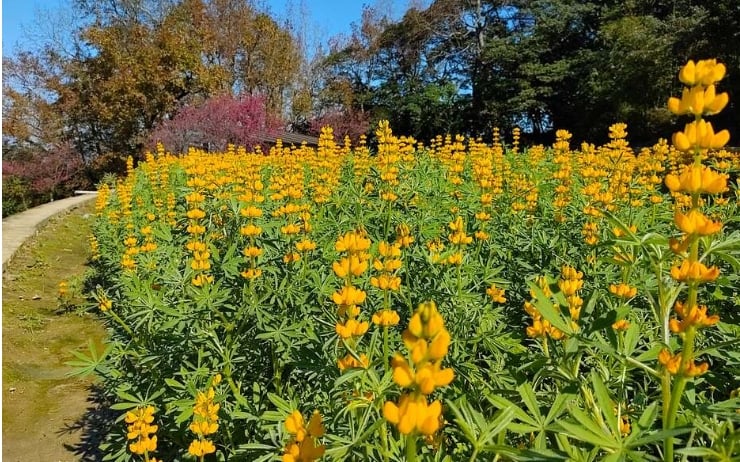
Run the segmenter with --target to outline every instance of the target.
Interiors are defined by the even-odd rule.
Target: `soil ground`
[[[85,309],[86,302],[81,295],[88,252],[88,236],[92,219],[92,204],[87,204],[72,211],[53,218],[46,223],[35,237],[26,242],[5,268],[3,275],[2,308],[2,429],[2,460],[8,462],[61,462],[97,459],[94,436],[96,408],[92,378],[69,377],[72,368],[64,364],[75,359],[70,350],[87,352],[90,339],[99,346],[105,334],[102,321],[93,312]],[[70,298],[66,307],[60,304],[58,283],[62,281],[67,281]]]

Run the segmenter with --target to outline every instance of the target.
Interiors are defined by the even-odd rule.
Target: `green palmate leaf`
[[[568,434],[582,441],[601,447],[616,449],[621,447],[622,443],[612,435],[608,434],[601,424],[581,409],[575,408],[569,410],[570,415],[576,419],[577,423],[574,422],[562,421],[558,423],[564,430]]]
[[[599,447],[610,448],[614,449],[619,448],[619,444],[617,444],[611,439],[602,434],[593,432],[587,427],[581,424],[563,421],[559,423],[564,432],[576,439],[593,445]],[[598,425],[598,423],[586,421],[588,425]]]
[[[499,409],[511,409],[514,413],[515,419],[521,423],[513,423],[510,425],[510,429],[518,433],[526,433],[534,431],[538,429],[537,421],[525,411],[510,401],[500,396],[493,396],[487,395],[486,398],[492,405]]]
[[[65,361],[65,365],[75,368],[66,375],[70,376],[87,376],[97,372],[103,372],[107,371],[107,367],[106,360],[113,350],[114,344],[108,344],[102,353],[98,352],[95,342],[91,339],[88,343],[89,356],[77,351],[72,350],[69,352],[79,360]]]

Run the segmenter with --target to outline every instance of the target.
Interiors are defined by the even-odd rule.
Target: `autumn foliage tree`
[[[149,146],[161,142],[167,150],[174,152],[185,152],[190,147],[205,148],[209,150],[224,151],[229,143],[251,148],[261,143],[265,135],[275,135],[282,124],[278,118],[268,112],[264,97],[246,95],[235,97],[227,94],[209,99],[200,105],[189,106],[178,112],[173,119],[162,121],[150,135]]]

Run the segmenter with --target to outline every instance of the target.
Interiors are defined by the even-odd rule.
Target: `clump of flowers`
[[[497,287],[495,284],[489,287],[486,291],[486,294],[490,297],[493,302],[500,303],[506,303],[505,293],[505,289]]]
[[[577,330],[581,310],[583,305],[583,299],[577,294],[583,286],[583,273],[568,265],[564,265],[561,269],[561,278],[558,282],[558,286],[565,297],[568,304],[568,308],[571,319],[572,327]]]
[[[203,460],[204,456],[215,452],[216,448],[213,442],[207,436],[214,434],[218,431],[218,412],[220,408],[220,404],[214,402],[215,396],[215,390],[212,386],[205,392],[199,391],[196,397],[195,404],[193,408],[193,420],[190,425],[189,429],[196,435],[196,439],[192,441],[188,449],[188,453]],[[221,375],[217,374],[212,381],[212,385],[216,385],[221,382]]]
[[[379,243],[379,251],[381,258],[375,260],[373,264],[374,269],[380,274],[373,276],[370,281],[371,285],[381,290],[383,294],[383,308],[375,313],[372,318],[373,323],[385,327],[392,326],[398,324],[399,320],[399,316],[397,312],[391,308],[391,293],[400,291],[401,279],[396,273],[402,267],[401,252],[401,242],[390,244],[384,241]]]
[[[466,234],[466,227],[462,217],[457,216],[454,221],[450,222],[448,226],[451,232],[448,236],[449,241],[457,250],[448,257],[446,263],[451,265],[460,266],[463,261],[463,252],[465,247],[473,242],[473,238]]]
[[[145,462],[156,462],[156,458],[150,458],[150,454],[156,450],[157,444],[157,438],[156,433],[158,429],[158,425],[153,425],[154,419],[155,407],[151,406],[139,407],[132,411],[127,412],[124,419],[127,424],[127,440],[132,441],[129,446],[130,451],[134,454],[143,455]]]
[[[353,349],[359,342],[359,338],[366,333],[369,327],[368,321],[359,321],[360,310],[359,305],[366,300],[366,292],[356,287],[353,282],[353,278],[359,277],[367,270],[370,257],[368,251],[372,242],[359,231],[353,231],[345,234],[338,239],[335,245],[336,251],[347,254],[333,263],[334,274],[344,281],[341,289],[332,295],[332,299],[338,308],[338,320],[335,327],[337,333],[347,346]],[[356,357],[351,350],[346,356],[338,360],[339,369],[367,367],[369,360],[363,353]]]
[[[314,411],[306,427],[302,414],[298,410],[294,410],[286,419],[284,423],[287,432],[292,436],[285,448],[282,460],[284,462],[311,462],[318,459],[323,456],[325,449],[324,445],[317,443],[317,439],[322,437],[325,432],[321,415],[318,410]]]
[[[532,318],[532,326],[527,327],[526,332],[528,337],[533,338],[544,338],[549,337],[559,341],[564,336],[563,332],[551,325],[549,321],[543,319],[541,314],[534,305],[536,298],[536,294],[530,290],[531,301],[524,302],[524,309]],[[536,278],[536,284],[543,292],[544,296],[549,298],[552,294],[547,280],[543,275]]]
[[[415,444],[414,434],[432,435],[440,428],[442,421],[441,413],[442,407],[439,399],[429,403],[428,398],[437,388],[449,385],[454,378],[453,369],[442,368],[441,363],[448,351],[451,340],[451,336],[445,327],[443,319],[434,302],[430,301],[420,304],[402,335],[404,343],[408,351],[408,358],[398,352],[392,359],[393,379],[396,384],[405,390],[397,402],[388,401],[384,404],[383,411],[384,418],[397,427],[400,433],[410,436],[407,445]]]

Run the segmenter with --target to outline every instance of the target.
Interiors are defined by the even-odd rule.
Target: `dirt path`
[[[91,379],[68,378],[70,370],[64,363],[73,359],[70,350],[86,351],[90,339],[99,344],[104,336],[102,322],[74,305],[86,303],[80,295],[88,252],[88,235],[92,218],[92,203],[87,203],[69,212],[50,219],[39,232],[17,251],[10,263],[4,264],[2,317],[3,369],[2,386],[3,462],[52,462],[90,460],[90,433],[84,429],[90,427],[88,409],[95,405],[90,401]],[[58,285],[61,280],[67,281],[71,298],[70,310],[59,309]]]

